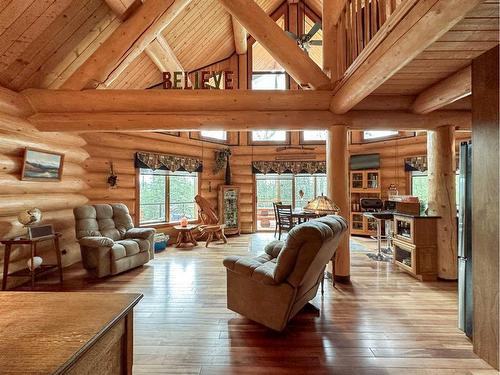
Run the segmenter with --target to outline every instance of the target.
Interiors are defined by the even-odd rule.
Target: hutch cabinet
[[[241,227],[240,220],[240,188],[232,185],[220,185],[218,193],[218,204],[219,218],[222,224],[225,224],[224,233],[229,235],[234,234],[240,234]]]
[[[435,280],[437,276],[437,217],[394,214],[394,220],[393,237],[394,253],[393,262],[398,267],[421,281],[431,280]]]
[[[356,170],[350,172],[350,185],[351,207],[351,213],[350,222],[351,234],[356,235],[375,236],[376,232],[377,224],[375,219],[363,216],[363,211],[360,206],[360,199],[365,197],[374,198],[380,198],[381,194],[380,171],[377,169],[371,169],[369,170]]]

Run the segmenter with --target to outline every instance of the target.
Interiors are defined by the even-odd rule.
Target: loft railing
[[[352,64],[385,23],[388,19],[405,0],[347,0],[344,8],[340,15],[337,27],[337,40],[338,76],[342,77],[351,64]]]

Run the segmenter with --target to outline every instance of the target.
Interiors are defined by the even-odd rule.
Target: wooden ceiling
[[[417,94],[461,69],[471,64],[472,60],[495,46],[499,43],[499,16],[498,12],[500,0],[486,0],[477,7],[442,37],[428,48],[376,90],[373,94],[406,95],[412,95]]]
[[[28,87],[49,88],[58,88],[68,76],[102,44],[121,22],[104,0],[1,0],[0,5],[0,85],[18,91]],[[415,95],[471,63],[472,59],[498,44],[499,40],[498,13],[499,0],[486,0],[452,29],[376,90],[374,94],[395,95]],[[194,0],[163,30],[163,35],[184,69],[190,71],[196,70],[231,56],[234,52],[234,42],[231,17],[217,0]],[[161,81],[161,73],[144,52],[111,84],[110,88],[147,88]],[[283,0],[256,0],[269,15],[282,4]],[[322,0],[304,0],[305,4],[316,14],[321,15]],[[321,47],[311,47],[310,56],[317,64],[322,65]],[[268,70],[272,64],[263,59],[260,69]],[[306,32],[314,22],[306,19]],[[322,39],[320,31],[315,39]]]

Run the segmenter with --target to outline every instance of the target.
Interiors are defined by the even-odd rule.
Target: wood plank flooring
[[[228,244],[184,250],[169,248],[146,266],[115,277],[99,280],[91,279],[77,264],[65,270],[65,290],[81,290],[109,292],[139,292],[145,295],[135,310],[134,374],[282,374],[441,375],[489,375],[498,373],[472,353],[472,344],[457,327],[457,305],[456,282],[433,282],[421,283],[403,273],[394,270],[390,264],[372,262],[361,249],[352,252],[352,285],[337,284],[336,290],[327,282],[324,296],[318,295],[313,302],[322,309],[319,317],[312,312],[301,312],[283,333],[275,333],[226,309],[226,275],[221,259],[230,254],[259,254],[265,243],[272,239],[271,233],[231,237]],[[49,279],[38,283],[37,290],[60,290],[58,286]]]

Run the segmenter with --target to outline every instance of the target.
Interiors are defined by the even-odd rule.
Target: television
[[[380,165],[380,154],[363,154],[361,155],[352,155],[350,158],[350,169],[353,170],[377,169],[379,169]]]

